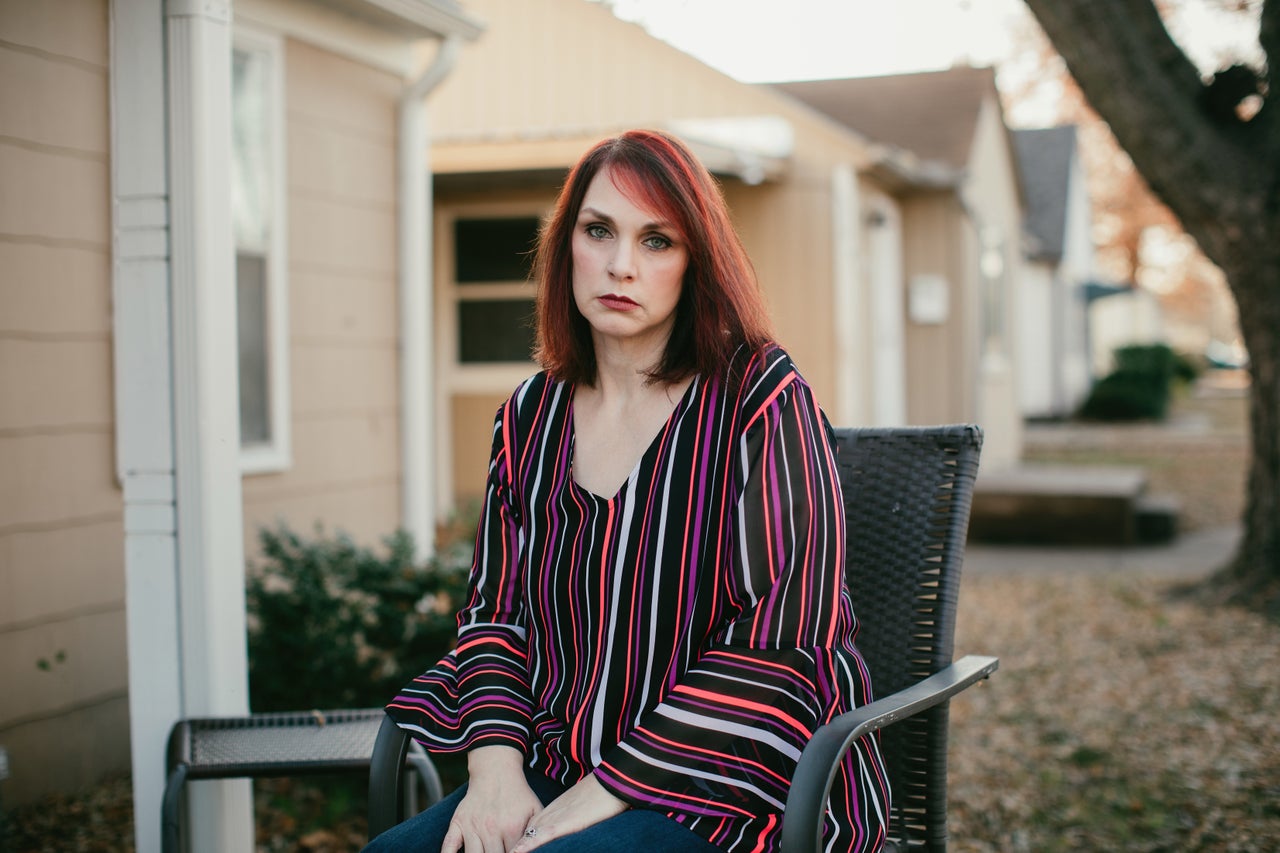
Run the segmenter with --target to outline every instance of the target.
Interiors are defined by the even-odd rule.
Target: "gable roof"
[[[1012,136],[1024,194],[1026,231],[1033,239],[1033,244],[1028,254],[1032,259],[1054,261],[1061,259],[1064,250],[1068,194],[1072,161],[1076,147],[1076,127],[1071,125],[1050,128],[1013,131]]]
[[[989,68],[957,67],[943,71],[884,76],[776,83],[770,85],[802,101],[873,140],[908,150],[925,160],[939,161],[957,170],[967,165],[982,103],[987,97],[996,97],[994,70]]]

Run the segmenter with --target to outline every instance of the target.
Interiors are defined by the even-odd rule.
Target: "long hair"
[[[647,208],[673,224],[688,249],[688,260],[670,339],[661,358],[648,375],[651,382],[673,383],[695,373],[727,380],[732,355],[743,344],[756,351],[773,337],[753,267],[730,220],[720,186],[686,146],[670,134],[648,130],[634,130],[596,144],[570,172],[551,215],[540,230],[533,271],[537,294],[535,359],[551,374],[562,381],[595,384],[597,367],[589,324],[575,305],[572,286],[572,238],[583,199],[592,180],[606,167],[619,190],[637,206]]]

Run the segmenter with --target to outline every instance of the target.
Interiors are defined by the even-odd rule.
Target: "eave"
[[[379,28],[417,38],[443,38],[454,36],[473,41],[485,30],[484,24],[464,12],[454,3],[443,0],[318,0],[319,3]]]

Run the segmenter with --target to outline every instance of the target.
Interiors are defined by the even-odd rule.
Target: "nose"
[[[635,276],[635,256],[634,249],[625,241],[619,241],[607,268],[608,274],[613,278],[624,281],[632,281]]]

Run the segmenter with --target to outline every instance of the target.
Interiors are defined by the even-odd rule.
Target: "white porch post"
[[[412,89],[401,98],[398,115],[398,201],[399,305],[402,484],[402,527],[412,536],[419,556],[429,556],[435,551],[434,461],[429,440],[433,430],[434,388],[431,356],[434,337],[431,283],[431,187],[428,166],[428,134],[426,113],[421,94],[414,98]]]
[[[867,423],[868,407],[866,399],[868,388],[865,378],[876,369],[865,362],[865,349],[859,344],[863,340],[866,312],[859,272],[862,249],[861,242],[861,203],[856,173],[852,165],[842,164],[835,167],[831,176],[833,239],[833,299],[835,322],[835,373],[838,392],[831,414],[837,426],[848,427]]]
[[[231,6],[227,0],[166,0],[169,99],[169,164],[173,353],[174,438],[177,509],[178,601],[184,715],[236,715],[248,712],[242,501],[239,457],[238,386],[235,274],[229,188],[231,181]],[[250,784],[243,781],[194,784],[189,790],[191,839],[199,848],[211,850],[251,850],[253,845]]]
[[[877,426],[900,426],[906,424],[906,371],[903,252],[901,215],[893,205],[882,199],[876,209],[878,225],[872,229],[867,240],[869,267],[870,334],[872,343],[872,381],[871,424]]]
[[[111,44],[114,356],[118,474],[124,494],[129,679],[136,848],[142,853],[159,851],[166,733],[176,718],[197,714],[242,713],[247,710],[240,483],[239,477],[233,253],[228,199],[230,96],[229,5],[207,0],[111,0]],[[250,850],[253,844],[248,782],[191,785],[191,837],[197,849]]]
[[[420,556],[434,555],[437,514],[435,485],[438,462],[431,451],[430,437],[436,428],[435,393],[432,360],[434,337],[434,253],[432,220],[433,192],[426,97],[449,74],[461,49],[460,36],[449,36],[432,62],[402,92],[398,107],[398,229],[402,470],[402,527],[412,535]]]
[[[172,381],[169,318],[168,214],[165,163],[165,117],[163,0],[113,0],[111,7],[111,93],[113,233],[113,324],[117,475],[123,489],[131,747],[135,845],[139,853],[154,853],[161,848],[160,811],[164,780],[165,736],[182,711],[174,494]]]

